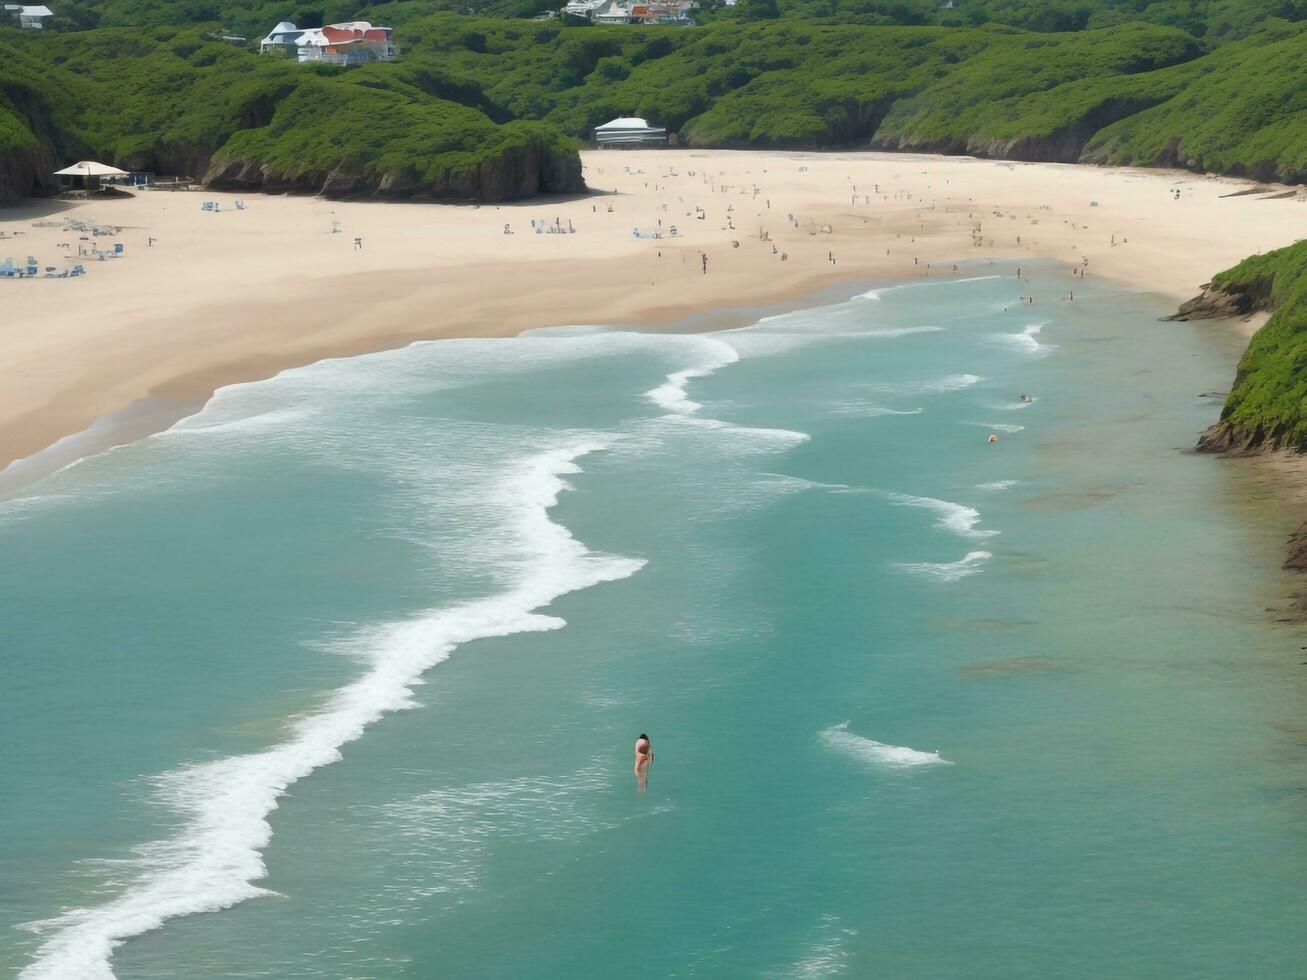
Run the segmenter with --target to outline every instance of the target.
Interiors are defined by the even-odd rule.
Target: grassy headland
[[[1196,301],[1200,313],[1205,305],[1219,313],[1274,310],[1264,326],[1255,334],[1238,367],[1235,382],[1223,410],[1220,422],[1205,433],[1199,448],[1214,451],[1255,451],[1284,448],[1307,452],[1307,239],[1288,247],[1252,257],[1215,276],[1203,300]]]

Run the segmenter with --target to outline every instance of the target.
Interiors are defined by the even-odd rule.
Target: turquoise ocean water
[[[1023,285],[997,265],[711,334],[665,336],[575,327],[505,340],[441,342],[294,370],[267,382],[230,388],[171,431],[84,461],[0,503],[1,972],[26,978],[453,977],[1297,978],[1307,976],[1307,760],[1298,632],[1262,610],[1279,587],[1277,530],[1245,503],[1231,467],[1181,451],[1214,419],[1237,352],[1221,327],[1156,323],[1166,305],[1039,269],[1039,305],[1017,305]],[[647,794],[634,791],[630,753],[643,730],[657,753]]]

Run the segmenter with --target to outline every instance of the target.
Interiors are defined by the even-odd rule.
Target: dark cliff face
[[[39,154],[24,148],[15,148],[7,151],[0,151],[0,206],[13,206],[26,198],[41,192],[44,188],[42,169],[39,162]]]
[[[62,130],[55,121],[53,113],[43,98],[34,91],[20,84],[9,84],[0,89],[0,134],[19,134],[6,142],[0,139],[0,196],[0,205],[13,205],[28,197],[49,192],[58,186],[52,172],[65,165],[69,159],[85,155],[86,146]]]
[[[203,175],[204,183],[218,189],[318,194],[335,199],[368,197],[401,200],[481,201],[492,202],[518,199],[542,194],[584,192],[579,155],[575,151],[557,150],[532,142],[512,148],[469,169],[449,171],[440,181],[417,181],[399,172],[370,172],[341,165],[327,171],[315,169],[289,170],[251,159],[219,155]]]

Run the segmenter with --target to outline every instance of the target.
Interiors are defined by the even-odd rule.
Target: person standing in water
[[[647,788],[648,772],[654,758],[648,734],[641,733],[635,744],[635,752],[634,771],[638,788],[641,792]]]

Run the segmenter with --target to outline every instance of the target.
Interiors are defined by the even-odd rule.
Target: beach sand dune
[[[118,234],[98,236],[99,248],[120,241],[126,252],[111,261],[83,261],[89,272],[79,279],[0,280],[0,468],[138,404],[194,406],[221,385],[259,379],[311,361],[448,336],[510,334],[534,327],[576,324],[660,325],[725,307],[754,309],[787,303],[836,284],[953,276],[953,264],[1017,259],[1055,260],[1129,287],[1186,299],[1213,273],[1250,254],[1291,243],[1301,233],[1307,202],[1279,187],[1236,197],[1244,182],[1186,174],[894,154],[664,150],[584,153],[589,196],[483,207],[334,201],[301,197],[248,197],[238,211],[235,194],[141,192],[129,200],[69,204],[42,202],[0,213],[0,253],[56,266],[77,250],[80,233],[43,225],[68,218],[122,227]],[[1037,273],[1012,291],[1048,304],[1062,297],[1040,292]],[[203,201],[219,201],[220,211],[201,210]]]

